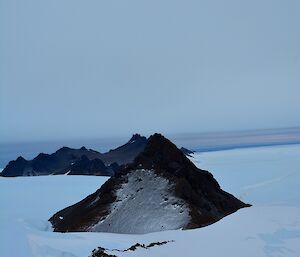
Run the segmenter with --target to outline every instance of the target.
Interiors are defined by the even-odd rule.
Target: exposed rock
[[[79,149],[74,149],[67,147],[63,147],[52,154],[41,153],[32,160],[26,160],[21,156],[17,160],[9,162],[0,175],[6,177],[25,176],[48,175],[52,174],[53,175],[64,174],[75,175],[114,175],[119,169],[120,165],[131,162],[140,152],[144,150],[147,140],[146,138],[139,135],[140,134],[135,134],[127,143],[115,149],[103,154],[94,150],[85,148],[84,146]],[[103,165],[107,167],[105,169]]]
[[[138,134],[134,134],[129,141],[125,144],[115,149],[103,154],[101,158],[102,161],[107,164],[110,164],[115,162],[119,165],[126,164],[132,162],[139,153],[143,151],[147,143],[147,138]]]
[[[2,172],[2,176],[10,177],[19,176],[49,175],[52,174],[64,174],[70,171],[70,167],[74,164],[79,161],[80,162],[82,156],[86,156],[90,160],[92,160],[101,157],[101,153],[93,150],[88,150],[85,148],[78,149],[74,149],[66,147],[62,147],[53,154],[49,154],[41,153],[32,160],[26,160],[20,156],[16,161],[11,161],[5,168]],[[84,171],[81,172],[84,173]]]
[[[14,161],[10,161],[9,163],[3,171],[2,170],[1,176],[8,176],[11,174],[14,176],[23,176],[23,175],[26,171],[27,168],[29,172],[31,171],[30,166],[29,168],[27,162],[24,158],[20,156]]]
[[[170,141],[159,134],[155,134],[148,139],[143,152],[136,157],[133,162],[123,166],[118,174],[110,179],[98,190],[81,201],[58,212],[49,219],[55,231],[63,232],[80,231],[100,231],[122,233],[143,233],[180,228],[187,229],[205,226],[215,222],[241,208],[250,206],[237,199],[232,195],[222,190],[217,182],[209,172],[198,168]]]
[[[105,252],[105,251],[116,252],[120,252],[135,251],[139,248],[147,249],[151,248],[155,246],[159,246],[164,245],[170,242],[175,242],[173,241],[164,241],[160,242],[154,242],[147,245],[143,244],[137,243],[124,250],[116,249],[109,249],[101,247],[99,247],[93,250],[91,255],[88,257],[118,257],[115,255],[111,255]]]
[[[163,241],[161,242],[153,242],[147,245],[143,244],[137,243],[134,245],[133,245],[127,249],[125,250],[123,250],[123,252],[130,251],[134,251],[138,249],[139,248],[147,249],[151,248],[155,246],[159,246],[164,245],[170,242],[175,242],[173,241]]]
[[[196,153],[195,152],[186,148],[182,147],[179,149],[187,156],[192,157],[192,154]]]
[[[92,253],[93,254],[88,257],[118,257],[115,255],[113,255],[106,253],[104,248],[98,247],[98,248],[93,250]]]
[[[70,166],[69,170],[68,175],[100,175],[109,176],[114,175],[114,170],[106,166],[105,165],[99,158],[97,158],[90,160],[84,155],[83,155],[80,160],[71,165]]]
[[[24,176],[51,175],[65,174],[72,175],[105,175],[112,176],[120,170],[120,166],[132,162],[138,154],[144,150],[147,143],[147,138],[135,133],[127,143],[117,148],[105,153],[101,153],[83,146],[79,149],[74,149],[67,147],[63,147],[52,154],[41,153],[32,160],[26,160],[20,156],[17,160],[9,162],[0,175],[5,177]],[[180,149],[188,156],[193,152],[185,148]],[[104,168],[103,163],[106,167]]]

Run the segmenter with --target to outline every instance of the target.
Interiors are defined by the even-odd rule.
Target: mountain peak
[[[154,168],[165,169],[169,171],[176,171],[178,167],[189,165],[194,169],[195,167],[193,163],[189,161],[181,150],[176,147],[176,145],[162,135],[162,134],[156,133],[148,138],[144,151],[139,154],[136,158],[134,162],[135,165],[140,167],[141,166],[150,169]]]
[[[21,156],[20,156],[15,160],[18,162],[22,162],[27,161]]]
[[[128,142],[129,143],[133,143],[138,140],[146,140],[146,137],[139,135],[141,134],[136,133],[134,134],[133,134],[131,138]]]
[[[64,153],[70,150],[71,150],[71,148],[64,146],[62,147],[55,152],[58,153]]]
[[[81,201],[54,214],[49,220],[52,224],[55,231],[65,232],[78,231],[90,231],[124,233],[146,233],[164,230],[181,228],[188,229],[201,227],[211,224],[241,208],[249,206],[228,193],[222,190],[212,174],[207,171],[199,169],[170,141],[161,134],[156,133],[148,138],[143,151],[139,153],[132,163],[122,166],[120,171],[116,176],[112,177],[94,193]]]

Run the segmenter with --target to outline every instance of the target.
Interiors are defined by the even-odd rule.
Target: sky
[[[236,0],[194,0],[109,1],[95,0],[84,1],[74,0],[0,0],[0,142],[42,140],[90,138],[126,135],[136,132],[147,134],[155,132],[169,133],[189,133],[269,128],[300,127],[300,0],[254,0],[250,1]]]

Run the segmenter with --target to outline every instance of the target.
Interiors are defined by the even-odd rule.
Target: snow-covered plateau
[[[34,177],[0,178],[0,257],[88,257],[93,249],[99,246],[110,249],[126,249],[136,243],[147,244],[160,241],[175,241],[164,245],[146,249],[139,248],[135,251],[119,252],[109,252],[118,256],[151,256],[159,257],[194,256],[217,257],[221,256],[236,257],[300,257],[300,145],[250,148],[201,153],[195,153],[191,159],[199,168],[210,170],[223,189],[233,194],[248,203],[254,204],[249,208],[244,208],[207,227],[191,230],[174,230],[138,235],[119,234],[96,232],[66,233],[53,233],[48,218],[61,209],[77,202],[100,187],[109,178],[93,176],[46,176]],[[125,188],[118,193],[127,193]]]

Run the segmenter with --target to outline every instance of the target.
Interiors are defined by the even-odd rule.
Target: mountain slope
[[[103,153],[101,157],[104,163],[109,164],[116,162],[120,165],[125,164],[132,162],[137,155],[144,150],[145,147],[147,142],[147,138],[138,134],[134,134],[129,141],[125,144],[117,148],[106,153]]]
[[[200,170],[170,141],[159,134],[153,134],[147,141],[144,151],[139,154],[132,163],[125,165],[117,175],[111,178],[97,191],[78,203],[62,210],[52,216],[49,220],[52,224],[55,231],[65,232],[70,231],[95,231],[125,233],[145,233],[164,230],[182,228],[187,229],[205,226],[217,221],[223,217],[236,211],[241,208],[249,206],[221,189],[218,183],[208,171]]]

